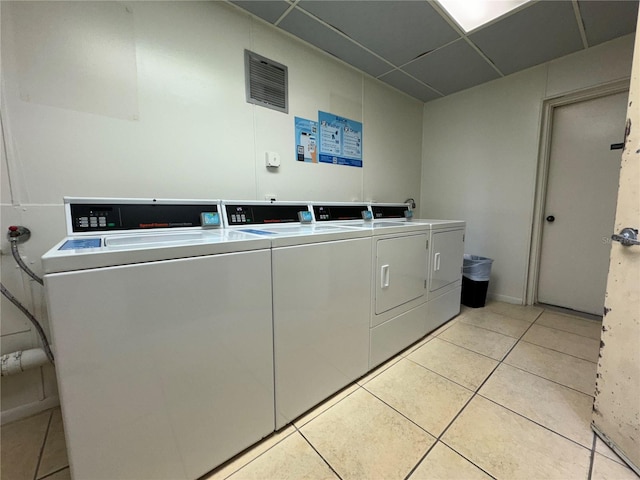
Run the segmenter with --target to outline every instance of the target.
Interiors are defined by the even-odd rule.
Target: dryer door
[[[427,267],[427,257],[426,253],[427,243],[427,234],[418,234],[377,240],[376,246],[376,285],[375,314],[381,314],[405,303],[425,295],[426,291]]]
[[[432,232],[431,275],[430,292],[434,292],[455,282],[461,280],[464,248],[464,229],[439,232]]]

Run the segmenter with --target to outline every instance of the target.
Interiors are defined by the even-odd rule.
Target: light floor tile
[[[492,478],[487,475],[481,470],[461,456],[442,443],[438,442],[416,469],[409,478],[412,480],[489,480]]]
[[[460,322],[469,324],[509,336],[519,338],[532,324],[527,321],[513,318],[485,309],[479,309],[479,310],[466,313],[460,316]]]
[[[226,478],[246,465],[288,437],[296,431],[295,427],[289,426],[277,432],[276,432],[255,445],[250,449],[220,467],[209,474],[204,480],[221,480]]]
[[[457,345],[487,356],[497,360],[501,360],[517,340],[514,338],[461,322],[459,322],[438,336],[438,338],[446,340]]]
[[[411,354],[407,358],[461,385],[473,390],[477,389],[499,363],[494,360],[458,346],[446,341],[436,338]]]
[[[625,463],[606,443],[596,436],[596,446],[595,451],[600,454],[616,462],[624,465]]]
[[[495,301],[491,301],[486,304],[486,309],[509,317],[527,321],[531,323],[536,320],[544,310],[543,308],[535,306],[526,306],[518,305]]]
[[[436,437],[440,434],[471,397],[473,392],[442,377],[411,361],[403,359],[372,380],[364,387],[379,398]]]
[[[409,355],[436,337],[436,335],[430,334],[424,338],[409,347],[400,353],[401,356],[405,357]]]
[[[289,479],[293,480],[304,479],[336,479],[336,476],[322,459],[297,431],[229,477],[233,480],[240,480]]]
[[[313,419],[357,390],[360,386],[357,384],[353,384],[331,397],[296,420],[293,423],[298,429]]]
[[[588,395],[594,395],[597,364],[525,342],[519,342],[503,362],[582,392]]]
[[[638,480],[638,476],[627,466],[616,462],[600,454],[596,453],[594,457],[594,460],[591,480]]]
[[[537,319],[536,323],[543,326],[550,327],[599,340],[601,336],[601,323],[593,320],[582,319],[577,317],[553,312],[546,311]]]
[[[403,356],[397,355],[390,359],[380,365],[367,374],[357,381],[357,384],[362,386],[393,365],[399,361]]]
[[[437,336],[439,335],[454,325],[458,322],[460,317],[458,316],[455,317],[431,332],[430,333],[431,336]]]
[[[522,340],[586,360],[597,363],[598,359],[600,346],[599,339],[595,339],[540,325],[534,323],[531,328],[525,335]]]
[[[573,440],[590,449],[593,441],[593,433],[590,427],[593,398],[587,395],[505,364],[501,364],[480,390],[479,394],[544,426],[564,436]]]
[[[436,439],[428,434],[365,390],[360,389],[304,426],[301,431],[314,447],[343,479],[367,478],[404,479]]]
[[[590,461],[590,451],[480,396],[476,396],[465,409],[443,436],[442,441],[494,477],[502,479],[587,479]]]
[[[60,407],[53,410],[49,429],[42,454],[37,476],[39,478],[62,469],[68,465],[68,461],[62,417]]]
[[[1,466],[1,480],[31,479],[35,478],[38,459],[45,437],[52,411],[47,411],[9,424],[2,425],[0,442],[1,448],[0,460]]]
[[[71,480],[70,468],[65,468],[61,470],[42,478],[42,480]]]

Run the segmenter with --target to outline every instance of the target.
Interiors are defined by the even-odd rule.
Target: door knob
[[[546,217],[546,219],[549,223],[553,223],[555,220],[555,216],[551,215],[550,215]]]
[[[611,236],[612,240],[620,242],[624,246],[640,245],[640,241],[638,241],[638,230],[631,228],[623,228],[619,234],[615,234]]]

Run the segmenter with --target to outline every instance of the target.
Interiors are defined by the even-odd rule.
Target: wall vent
[[[247,102],[286,113],[288,113],[288,70],[286,66],[261,56],[251,51],[245,50],[245,68],[246,98]]]

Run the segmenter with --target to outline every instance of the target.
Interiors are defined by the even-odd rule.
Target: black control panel
[[[81,204],[70,204],[71,219],[73,232],[92,232],[139,229],[174,228],[195,227],[201,226],[201,213],[219,213],[217,205],[212,204]]]
[[[228,225],[232,226],[281,223],[300,222],[298,212],[303,211],[308,211],[308,207],[306,204],[292,205],[283,205],[271,204],[259,205],[237,204],[225,204]]]
[[[408,209],[407,205],[398,206],[394,206],[372,205],[373,218],[376,219],[403,218],[405,218],[405,213]]]
[[[362,220],[363,218],[362,212],[368,210],[368,207],[365,203],[360,205],[314,205],[313,207],[315,218],[317,222],[327,221],[348,220]]]

